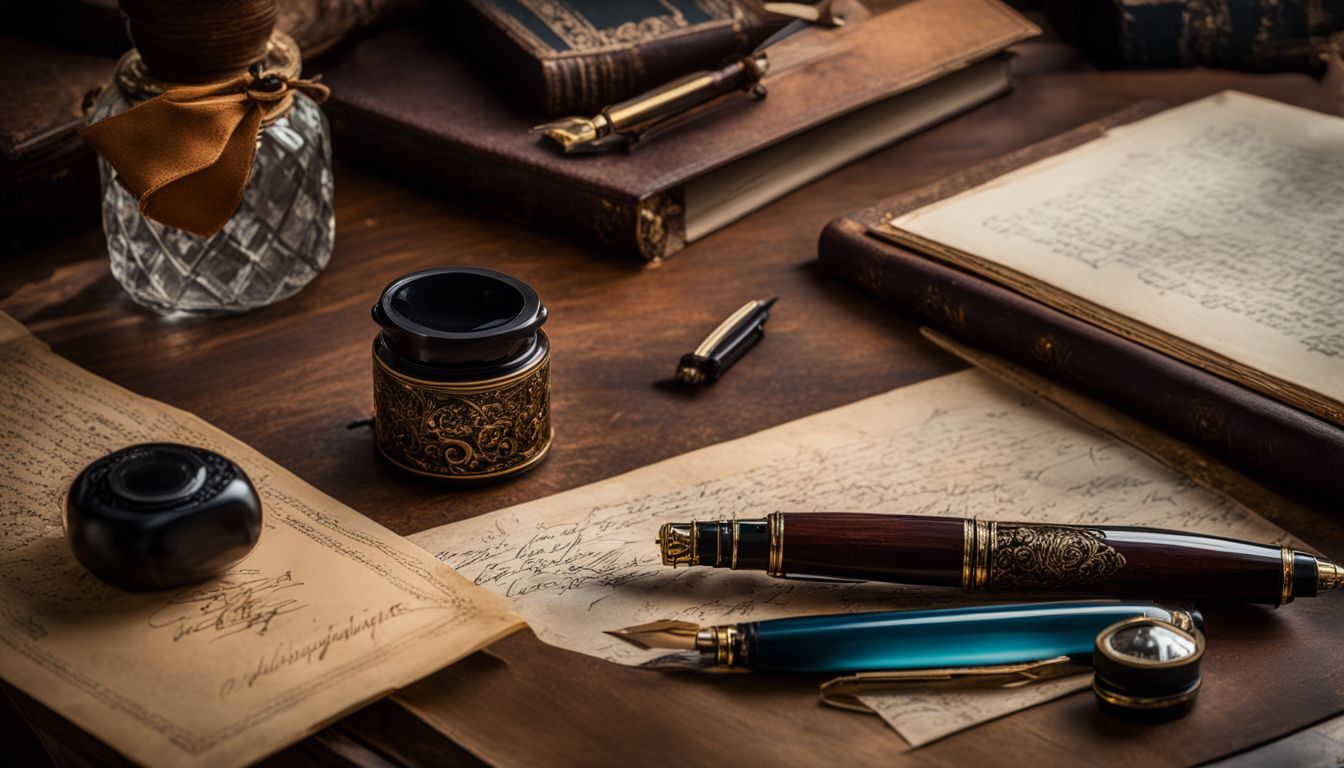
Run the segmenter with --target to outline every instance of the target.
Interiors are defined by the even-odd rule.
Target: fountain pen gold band
[[[1285,546],[1280,549],[1282,568],[1282,574],[1280,594],[1278,605],[1285,605],[1292,601],[1293,597],[1294,551]]]
[[[783,563],[784,559],[784,516],[779,513],[773,513],[768,516],[770,537],[768,575],[778,577],[785,576]]]

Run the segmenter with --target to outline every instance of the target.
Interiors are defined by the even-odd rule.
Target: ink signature
[[[360,615],[351,614],[345,623],[331,622],[323,632],[297,644],[293,639],[277,641],[271,652],[257,657],[257,662],[250,672],[228,678],[222,684],[219,694],[220,698],[226,697],[241,685],[251,688],[264,678],[294,666],[307,666],[324,661],[331,648],[366,637],[372,642],[377,640],[377,636],[383,624],[422,608],[409,607],[401,603],[396,603],[374,613],[365,608]]]
[[[155,629],[172,629],[174,642],[199,634],[209,636],[209,643],[242,632],[255,631],[258,636],[264,636],[278,617],[296,612],[306,607],[301,601],[283,593],[304,584],[294,580],[291,571],[272,577],[262,577],[254,569],[228,573],[206,586],[193,588],[178,594],[151,616],[149,626]]]

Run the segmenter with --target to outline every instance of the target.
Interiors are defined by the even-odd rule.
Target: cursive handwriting
[[[762,517],[769,512],[826,510],[902,513],[1059,523],[1161,526],[1269,541],[1284,535],[1266,521],[1162,468],[1133,450],[1026,397],[1002,389],[977,373],[963,373],[907,388],[729,444],[715,446],[585,488],[414,535],[412,539],[476,583],[507,597],[543,640],[614,661],[639,664],[650,654],[606,635],[602,631],[659,619],[680,619],[702,624],[820,613],[953,604],[969,599],[957,591],[894,585],[822,583],[774,579],[760,572],[664,567],[654,540],[660,524],[672,521]]]
[[[344,625],[329,624],[323,633],[314,640],[298,643],[292,640],[277,644],[269,654],[259,657],[255,666],[249,672],[228,678],[220,688],[220,698],[227,696],[241,684],[251,689],[261,679],[298,664],[310,665],[325,660],[332,647],[366,635],[370,641],[375,641],[380,627],[386,622],[409,613],[413,610],[401,603],[396,603],[375,613],[358,617],[352,614]]]
[[[304,584],[293,580],[292,572],[288,571],[279,576],[265,577],[252,570],[241,570],[228,573],[205,586],[192,588],[178,594],[151,616],[149,626],[155,629],[171,629],[174,643],[197,634],[209,635],[211,643],[235,634],[255,630],[257,636],[264,636],[278,617],[294,613],[306,607],[291,591]]]

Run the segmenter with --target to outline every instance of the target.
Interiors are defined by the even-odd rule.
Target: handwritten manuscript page
[[[1344,119],[1235,92],[1225,92],[1112,130],[1103,137],[892,220],[874,233],[986,276],[1066,312],[1344,425],[1344,230]]]
[[[520,627],[506,600],[479,588],[394,534],[316,490],[248,447],[190,414],[132,394],[56,356],[14,320],[0,312],[0,676],[133,760],[151,766],[239,765],[260,759],[363,703],[410,683]],[[66,488],[83,466],[111,450],[148,441],[181,442],[217,451],[239,463],[263,499],[263,530],[257,548],[228,574],[188,588],[148,594],[128,593],[102,584],[77,563],[63,537],[62,513]]]
[[[703,568],[673,569],[662,566],[654,539],[662,522],[759,517],[776,510],[908,513],[1061,523],[1161,526],[1268,542],[1288,540],[1283,530],[1242,507],[1200,488],[1129,447],[974,370],[912,386],[665,461],[585,487],[417,534],[410,537],[470,580],[508,598],[543,641],[628,665],[657,657],[603,632],[660,619],[681,619],[705,625],[820,613],[955,605],[974,598],[954,590],[870,584],[833,584],[775,579],[760,573]],[[956,728],[1006,713],[988,702],[925,697],[941,707],[935,718]],[[887,701],[869,705],[892,717],[897,730],[919,743],[949,732],[923,726],[929,713]],[[1013,692],[1012,710],[1068,691],[1049,686]]]

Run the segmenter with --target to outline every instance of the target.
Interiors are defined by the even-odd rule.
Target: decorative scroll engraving
[[[563,0],[521,0],[523,5],[574,51],[587,51],[619,44],[641,44],[651,42],[673,31],[690,26],[682,11],[671,4],[663,4],[668,13],[627,20],[614,26],[604,28],[597,25],[582,12]]]
[[[1106,541],[1104,532],[1096,529],[1064,526],[997,524],[990,559],[989,588],[997,590],[1044,591],[1089,584],[1108,578],[1124,567],[1126,559]]]
[[[374,368],[375,426],[379,448],[390,461],[419,473],[448,478],[491,477],[515,471],[539,461],[549,448],[551,437],[549,358],[529,374],[495,388],[472,392],[447,384],[432,384],[404,379],[375,362]]]
[[[663,564],[673,566],[685,564],[690,565],[696,565],[695,558],[694,540],[692,534],[694,523],[689,526],[669,523],[662,526],[660,532],[660,546]]]

